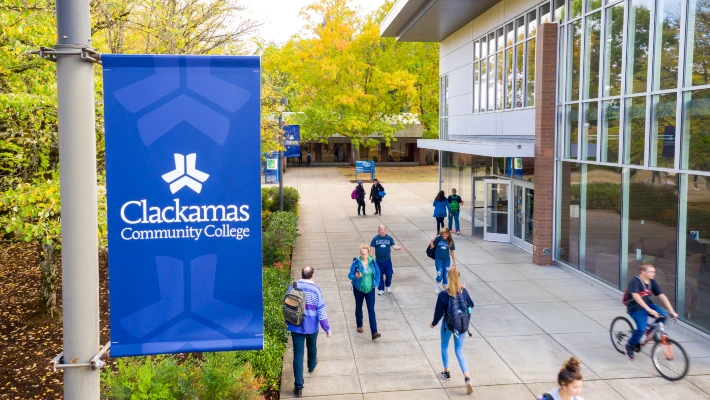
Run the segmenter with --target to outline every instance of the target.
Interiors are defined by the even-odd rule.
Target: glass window
[[[625,118],[624,141],[624,158],[623,162],[626,164],[639,165],[644,165],[644,152],[645,136],[646,114],[646,97],[641,97],[625,98]]]
[[[677,88],[679,54],[680,32],[681,0],[658,0],[656,11],[656,23],[655,27],[656,31],[654,72],[654,90]]]
[[[582,173],[587,177],[583,181],[587,185],[583,187],[579,186],[579,192],[585,191],[586,196],[580,196],[580,214],[585,215],[584,241],[580,244],[584,249],[584,255],[580,262],[580,269],[597,277],[617,288],[620,286],[620,264],[621,224],[621,204],[622,176],[620,168],[590,165],[582,166]]]
[[[677,94],[674,93],[653,96],[651,129],[650,166],[669,168],[674,168],[676,137],[676,114]]]
[[[474,74],[473,78],[474,82],[473,105],[473,112],[476,113],[479,111],[480,103],[479,104],[480,88],[480,65],[477,61],[474,65]]]
[[[488,63],[488,74],[489,72],[488,81],[488,111],[494,111],[495,103],[495,94],[496,72],[496,59],[495,55],[491,55],[493,56],[489,56]]]
[[[537,14],[535,10],[531,11],[527,14],[528,27],[527,31],[528,35],[528,37],[533,37],[536,35],[537,29]]]
[[[628,43],[627,78],[626,87],[627,93],[636,93],[645,92],[647,87],[649,48],[650,0],[630,0],[631,4],[628,27]]]
[[[710,176],[689,175],[688,179],[687,192],[687,224],[681,234],[685,234],[685,251],[682,255],[685,259],[685,308],[679,312],[692,323],[701,326],[706,329],[710,329],[710,241],[706,240],[710,237]]]
[[[597,98],[599,94],[600,49],[601,31],[601,12],[597,12],[587,17],[585,59],[584,65],[585,71],[584,99],[590,99]]]
[[[515,48],[516,55],[515,76],[515,107],[523,107],[524,101],[523,95],[524,91],[524,67],[525,63],[524,56],[524,44],[518,44]]]
[[[556,250],[558,259],[563,261],[572,266],[578,267],[579,263],[579,239],[580,215],[579,198],[580,168],[578,163],[561,162],[559,170],[559,180],[560,184],[559,189],[559,234],[557,237],[557,246]]]
[[[582,39],[581,20],[579,20],[569,25],[568,56],[568,70],[567,75],[568,79],[567,90],[567,100],[579,100],[580,63],[581,43]]]
[[[656,267],[656,281],[673,305],[675,298],[677,240],[678,212],[678,178],[673,174],[663,172],[632,169],[629,186],[624,189],[629,191],[628,220],[628,246],[626,250],[628,255],[628,279],[639,274],[639,268],[642,263],[650,263]]]
[[[554,15],[554,19],[555,21],[564,22],[565,20],[565,0],[553,0]]]
[[[551,17],[550,8],[550,3],[544,3],[540,8],[540,23],[548,23],[552,21]]]
[[[571,104],[567,106],[567,110],[566,127],[565,131],[566,135],[565,146],[565,153],[564,157],[568,159],[577,159],[579,126],[579,104]]]
[[[504,53],[497,53],[496,79],[496,110],[503,110],[503,96],[504,74]]]
[[[523,15],[516,20],[516,42],[519,42],[525,39],[525,19]]]
[[[598,134],[598,102],[592,102],[590,103],[584,103],[583,108],[584,121],[582,128],[582,159],[585,160],[596,161],[597,138]]]
[[[485,36],[480,40],[481,44],[481,58],[485,58],[488,54],[487,38]]]
[[[499,28],[497,31],[497,50],[499,51],[504,49],[505,45],[505,41],[504,28]]]
[[[487,99],[488,77],[487,58],[483,58],[480,64],[481,73],[480,76],[480,112],[487,112]]]
[[[684,133],[682,142],[683,148],[682,168],[701,171],[710,171],[710,89],[705,89],[685,93],[683,119],[683,129]]]
[[[480,41],[475,41],[474,44],[474,61],[476,61],[480,59],[480,51],[481,53],[480,45]]]
[[[512,21],[511,23],[507,24],[505,30],[506,28],[506,46],[512,46],[513,43],[515,38],[514,33],[514,25]]]
[[[710,2],[705,0],[690,0],[688,4],[686,44],[687,45],[685,59],[686,66],[685,83],[686,86],[693,86],[710,84],[710,44],[709,35],[710,29]]]
[[[615,163],[619,162],[619,148],[620,118],[620,100],[610,100],[602,103],[602,125],[600,141],[601,143],[601,162]]]
[[[505,108],[510,110],[513,106],[513,83],[514,79],[513,66],[513,50],[514,49],[510,48],[505,51],[505,67],[506,71],[505,76],[506,76],[505,91]]]
[[[488,36],[488,40],[489,48],[488,52],[489,56],[495,54],[496,47],[495,36],[495,32],[491,32]]]
[[[580,16],[582,13],[582,0],[571,0],[570,5],[570,19],[573,19]]]
[[[530,107],[535,105],[535,53],[536,39],[531,39],[527,41],[527,72],[526,95],[526,106]]]
[[[624,4],[620,3],[606,9],[606,30],[605,53],[604,96],[616,96],[621,94],[621,88],[623,49],[623,32]]]
[[[587,12],[595,10],[601,7],[602,1],[600,0],[588,0],[586,1],[587,5]]]

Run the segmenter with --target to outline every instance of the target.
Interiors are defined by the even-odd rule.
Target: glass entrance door
[[[484,240],[500,242],[510,242],[511,238],[510,233],[510,218],[509,220],[510,208],[509,196],[510,192],[510,181],[506,180],[489,180],[484,180],[485,186],[484,209]]]
[[[534,201],[534,184],[527,182],[513,182],[513,228],[512,243],[525,250],[532,253],[533,249],[533,223]]]

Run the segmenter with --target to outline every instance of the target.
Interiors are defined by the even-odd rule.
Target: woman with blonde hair
[[[434,290],[437,294],[442,290],[446,290],[448,282],[447,275],[448,277],[447,271],[453,259],[453,267],[456,267],[456,261],[454,252],[455,248],[454,242],[450,231],[446,228],[442,227],[437,237],[431,236],[430,244],[430,248],[435,250],[435,266],[437,273],[436,281],[434,286]],[[442,288],[439,284],[443,284]]]
[[[376,262],[370,255],[370,246],[364,243],[360,245],[360,257],[353,259],[348,277],[352,282],[355,301],[355,314],[358,334],[363,332],[363,314],[362,312],[363,300],[366,302],[371,333],[373,341],[382,336],[377,329],[375,310],[375,289],[379,285],[381,277],[381,273]]]
[[[456,356],[465,379],[465,384],[467,388],[467,394],[471,394],[473,390],[466,360],[463,352],[464,340],[467,332],[470,337],[469,327],[471,311],[474,304],[466,289],[460,284],[460,271],[454,266],[448,272],[449,285],[446,291],[441,291],[438,296],[433,320],[429,327],[434,328],[444,316],[441,328],[441,353],[444,369],[440,374],[445,380],[451,380],[448,364],[448,351],[450,339],[454,335],[454,347]]]
[[[559,371],[557,380],[559,386],[556,388],[538,398],[538,400],[583,400],[580,395],[582,391],[583,379],[581,372],[581,365],[579,360],[572,356],[568,361],[567,360],[560,371]]]

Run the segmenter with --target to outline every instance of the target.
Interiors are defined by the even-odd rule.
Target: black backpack
[[[426,253],[429,258],[434,259],[435,259],[435,253],[437,244],[438,246],[439,240],[442,238],[438,237],[433,241],[434,247],[432,248],[431,249],[430,245],[427,245]]]
[[[290,290],[286,294],[284,298],[283,310],[284,320],[289,323],[296,326],[302,326],[303,322],[305,319],[306,296],[305,292],[297,287],[297,281],[294,281]]]
[[[468,311],[468,306],[463,292],[460,292],[455,297],[449,296],[446,317],[447,328],[455,334],[456,338],[460,334],[468,332],[470,337],[472,335],[469,331],[470,315]]]

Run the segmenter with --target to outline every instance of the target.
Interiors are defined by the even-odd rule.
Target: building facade
[[[473,199],[463,210],[474,222],[473,233],[487,240],[511,242],[531,252],[537,264],[559,263],[579,270],[613,288],[623,290],[644,261],[656,265],[658,282],[686,322],[710,333],[710,0],[495,0],[476,2],[399,0],[381,25],[382,36],[393,36],[402,41],[440,41],[441,123],[440,140],[419,140],[419,147],[440,150],[441,190],[456,188],[465,199]]]

